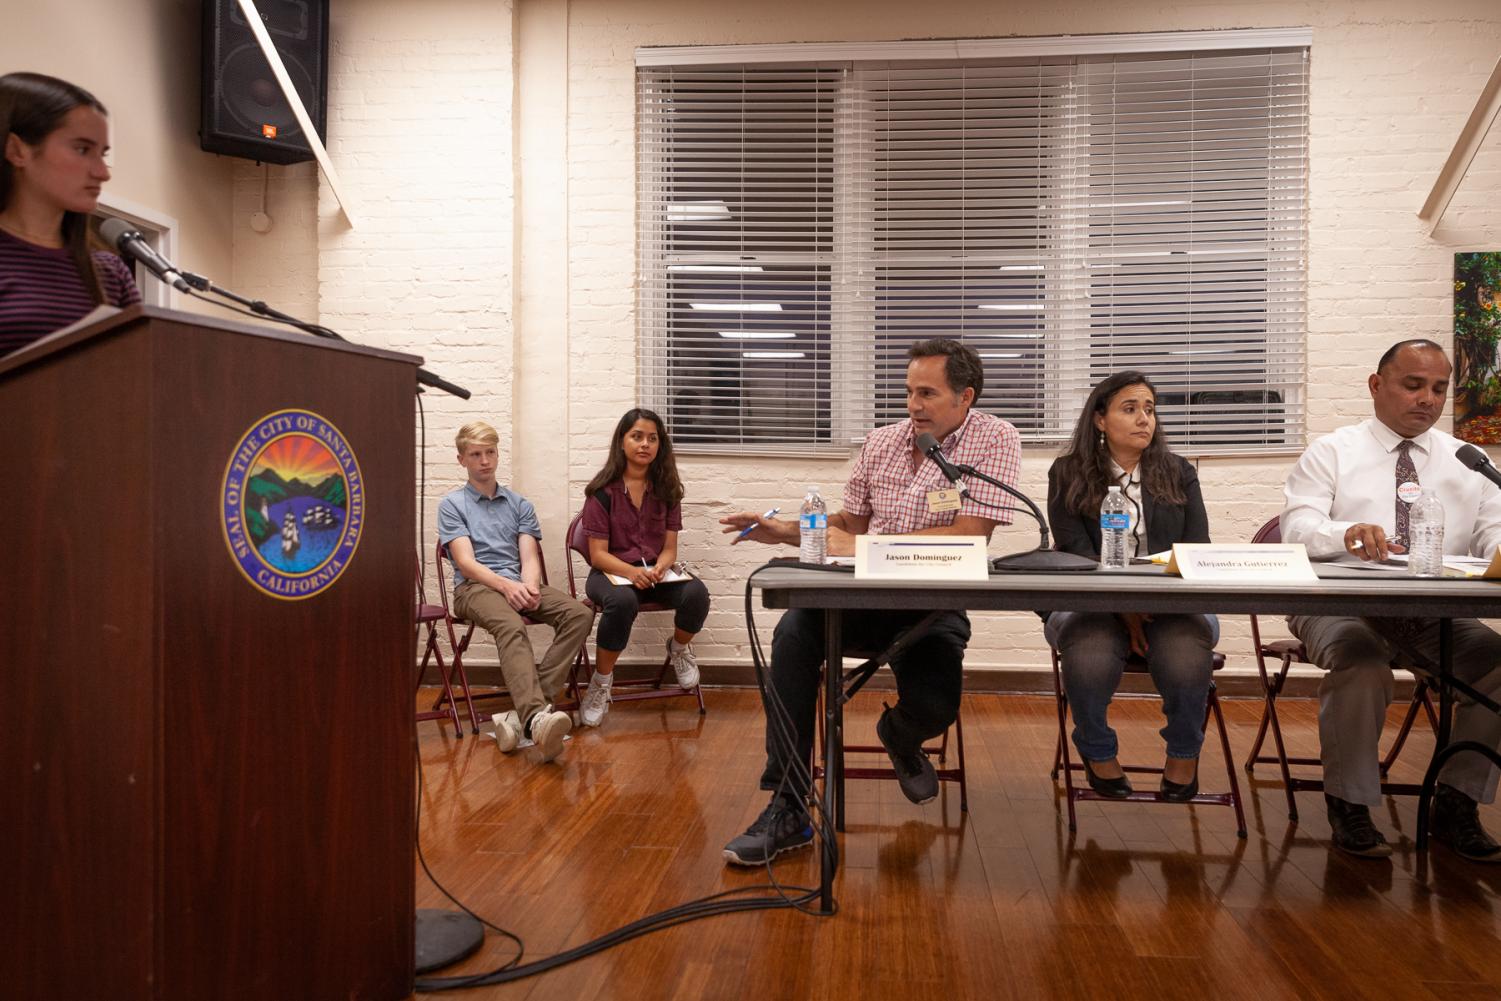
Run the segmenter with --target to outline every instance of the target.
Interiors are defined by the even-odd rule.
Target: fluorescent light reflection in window
[[[721,199],[712,201],[695,201],[670,203],[667,207],[667,218],[669,223],[675,223],[697,221],[727,221],[730,217],[729,209]]]

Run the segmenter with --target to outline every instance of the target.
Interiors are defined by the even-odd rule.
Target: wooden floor
[[[1321,796],[1301,793],[1302,824],[1291,827],[1273,766],[1259,766],[1256,781],[1245,783],[1249,839],[1239,840],[1229,808],[1080,803],[1078,833],[1070,837],[1050,770],[1057,725],[1051,698],[970,694],[964,699],[971,810],[960,813],[956,788],[921,808],[907,803],[894,782],[851,781],[836,917],[823,918],[783,910],[715,917],[662,931],[533,979],[454,995],[489,999],[896,998],[1255,999],[1310,998],[1501,999],[1501,867],[1464,863],[1440,847],[1421,859],[1414,849],[1415,799],[1390,800],[1373,813],[1397,849],[1391,861],[1355,860],[1330,851]],[[762,760],[762,709],[753,690],[707,692],[707,717],[687,699],[617,705],[601,730],[578,732],[558,764],[540,765],[524,751],[506,758],[488,738],[458,740],[432,722],[418,725],[424,778],[420,841],[433,872],[473,910],[524,938],[528,962],[572,947],[648,913],[729,888],[765,883],[765,870],[727,869],[720,848],[754,819],[766,802],[756,786]],[[1160,702],[1121,698],[1111,713],[1127,763],[1160,764]],[[1313,703],[1286,701],[1282,715],[1293,753],[1318,753]],[[1234,753],[1243,757],[1253,737],[1259,702],[1227,701]],[[1392,778],[1416,781],[1433,743],[1422,723]],[[778,862],[779,881],[816,886],[816,856],[806,850]],[[872,735],[879,698],[857,697],[849,714],[852,743]],[[488,970],[514,949],[492,935],[478,956],[443,973]],[[1217,746],[1206,742],[1200,783],[1211,792],[1227,783]],[[418,869],[419,907],[447,905]],[[1501,810],[1481,812],[1491,832],[1501,832]]]

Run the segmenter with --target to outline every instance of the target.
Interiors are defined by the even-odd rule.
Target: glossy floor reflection
[[[1308,998],[1501,999],[1501,867],[1465,863],[1438,847],[1422,858],[1414,849],[1415,799],[1388,800],[1374,817],[1397,849],[1390,861],[1357,860],[1331,853],[1320,797],[1300,794],[1301,824],[1291,826],[1273,765],[1242,784],[1250,838],[1236,838],[1233,812],[1222,807],[1080,803],[1078,833],[1069,836],[1058,787],[1048,777],[1057,730],[1051,697],[970,694],[964,701],[971,812],[960,813],[956,788],[921,808],[907,803],[894,782],[850,782],[837,917],[820,918],[784,911],[716,917],[667,930],[516,985],[458,992],[456,998],[884,998],[1277,999]],[[729,888],[766,882],[765,870],[727,870],[719,849],[752,821],[765,803],[756,786],[763,758],[761,706],[753,690],[714,690],[703,718],[689,699],[617,705],[601,730],[576,732],[559,764],[542,766],[524,752],[505,758],[488,738],[455,740],[450,728],[420,723],[422,844],[432,870],[466,905],[524,938],[530,960],[572,947],[642,915]],[[1159,702],[1121,698],[1112,714],[1125,758],[1161,759]],[[1290,753],[1317,754],[1314,704],[1286,700],[1281,711]],[[1235,754],[1243,756],[1254,734],[1259,702],[1227,700],[1224,705]],[[1392,778],[1416,782],[1433,742],[1420,724]],[[816,884],[816,857],[805,851],[777,865],[776,877],[785,883]],[[879,698],[856,698],[849,714],[851,741],[872,737]],[[489,969],[511,953],[494,937],[479,955],[445,974]],[[1225,782],[1217,748],[1207,743],[1200,773],[1207,791]],[[418,907],[445,906],[442,897],[418,870]],[[1487,806],[1481,817],[1501,835],[1501,810]]]

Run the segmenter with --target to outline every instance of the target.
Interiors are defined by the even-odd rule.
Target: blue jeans
[[[1107,723],[1107,712],[1122,675],[1129,651],[1129,635],[1121,619],[1109,613],[1053,612],[1046,621],[1045,637],[1060,653],[1063,683],[1074,721],[1073,740],[1081,756],[1094,762],[1116,757],[1119,745],[1115,732]],[[1212,672],[1212,653],[1220,632],[1215,615],[1157,615],[1143,625],[1148,645],[1147,663],[1153,681],[1162,698],[1162,710],[1167,722],[1160,732],[1170,758],[1197,758],[1203,741],[1206,704]]]

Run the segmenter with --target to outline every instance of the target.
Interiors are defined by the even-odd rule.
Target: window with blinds
[[[1029,444],[1066,440],[1091,385],[1116,370],[1139,368],[1157,383],[1161,415],[1180,451],[1273,451],[1302,446],[1305,301],[1308,50],[1293,49],[756,65],[639,66],[640,390],[686,448],[734,452],[843,450],[869,429],[905,417],[906,350],[914,341],[944,335],[972,345],[986,365],[983,408],[1016,424]]]

